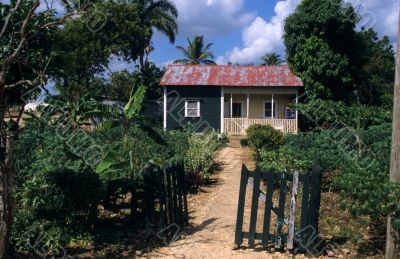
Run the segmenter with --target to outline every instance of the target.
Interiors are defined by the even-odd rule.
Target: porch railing
[[[262,119],[240,118],[224,118],[224,133],[230,135],[234,135],[238,136],[246,134],[246,129],[250,126],[256,124],[266,125],[270,125],[277,129],[282,131],[284,134],[293,133],[297,133],[298,127],[298,121],[295,119]]]

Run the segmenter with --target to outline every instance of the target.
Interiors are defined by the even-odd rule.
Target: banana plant
[[[130,100],[128,102],[123,108],[114,105],[111,110],[112,118],[107,119],[96,127],[97,130],[102,131],[110,130],[111,128],[119,125],[123,125],[123,140],[120,142],[109,151],[101,161],[96,168],[96,172],[102,176],[110,180],[120,178],[125,178],[128,174],[132,179],[134,176],[134,164],[132,151],[127,150],[127,145],[129,130],[130,127],[135,124],[141,126],[142,124],[140,120],[140,112],[143,104],[145,93],[145,86],[141,84],[134,94],[131,94]],[[128,152],[129,154],[129,160],[120,160],[121,153]]]

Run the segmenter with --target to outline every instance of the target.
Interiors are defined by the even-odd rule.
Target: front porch
[[[233,136],[241,136],[246,134],[246,129],[250,126],[255,124],[270,125],[286,134],[297,133],[298,129],[298,112],[292,109],[291,105],[298,102],[298,89],[294,88],[288,88],[284,89],[271,87],[261,89],[253,87],[254,88],[225,88],[221,100],[223,103],[222,112],[223,116],[222,127],[224,133]]]
[[[284,134],[297,133],[298,125],[298,121],[295,119],[265,119],[231,118],[224,118],[224,131],[227,135],[236,136],[242,136],[246,134],[245,130],[250,126],[256,124],[266,125],[270,125],[279,130],[283,132]]]

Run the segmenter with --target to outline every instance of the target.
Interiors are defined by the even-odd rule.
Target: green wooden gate
[[[147,224],[157,229],[162,229],[174,225],[181,227],[184,227],[188,225],[187,191],[186,187],[184,165],[182,161],[174,161],[163,167],[157,167],[149,165],[146,165],[144,169],[144,213]]]
[[[260,240],[263,247],[268,248],[271,243],[279,250],[283,249],[284,244],[288,244],[288,250],[308,250],[317,245],[318,225],[319,209],[320,205],[322,170],[321,168],[315,168],[310,172],[303,174],[271,171],[265,172],[257,168],[251,173],[244,164],[242,168],[238,206],[235,239],[235,243],[239,248],[242,244],[244,239],[248,239],[248,244],[250,247],[254,246],[256,240]],[[288,186],[293,185],[297,186],[291,195],[290,203],[295,202],[297,190],[302,191],[301,198],[300,218],[295,215],[285,215],[285,208],[287,196],[290,192]],[[246,186],[252,185],[252,191],[249,227],[248,231],[243,231],[244,215],[246,196]],[[262,234],[256,231],[260,199],[265,202],[264,215],[262,229]],[[274,227],[274,231],[270,233],[271,225],[272,213],[275,213],[277,219]],[[273,202],[274,190],[278,196],[278,206],[276,207]],[[260,183],[264,181],[266,188],[266,192],[260,191]],[[289,226],[288,233],[283,233],[283,227],[287,223]],[[290,228],[290,221],[292,224],[293,228]],[[294,213],[297,209],[291,209]]]

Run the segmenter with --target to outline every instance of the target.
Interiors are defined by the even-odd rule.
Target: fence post
[[[282,237],[283,239],[282,233],[282,229],[284,224],[284,220],[285,216],[284,216],[286,193],[287,177],[288,175],[286,171],[285,171],[280,174],[280,180],[279,201],[279,205],[277,213],[277,221],[275,231],[275,249],[277,249],[281,250],[283,247],[283,242]]]
[[[291,192],[290,208],[289,223],[288,230],[288,234],[287,249],[291,251],[294,247],[294,234],[296,210],[296,201],[298,185],[299,178],[299,174],[296,170],[293,175],[292,194]]]
[[[235,233],[235,243],[238,247],[242,244],[243,240],[243,231],[242,233],[243,227],[244,207],[245,203],[246,189],[249,173],[247,167],[244,165],[242,165],[241,175],[240,186],[238,202],[237,219]]]
[[[299,233],[300,242],[303,244],[308,241],[308,225],[309,221],[308,216],[309,203],[310,199],[309,200],[310,194],[310,174],[308,171],[303,177],[303,193],[302,197],[301,216],[301,221]]]
[[[146,164],[144,168],[144,199],[145,207],[144,211],[146,222],[152,226],[154,226],[155,222],[155,197],[154,193],[153,168],[147,164]]]
[[[183,198],[183,204],[184,218],[184,222],[187,226],[189,223],[189,216],[188,209],[187,196],[187,192],[186,177],[184,164],[183,160],[179,163],[180,171],[179,169],[180,176],[179,176],[181,183]]]
[[[318,226],[319,210],[320,206],[321,190],[322,173],[322,169],[318,167],[314,167],[312,170],[311,179],[311,192],[310,196],[309,215],[309,224],[313,229],[316,236],[318,233]]]
[[[270,237],[270,230],[271,212],[273,205],[273,201],[272,201],[274,190],[274,186],[275,172],[271,170],[266,176],[267,184],[267,189],[265,205],[264,220],[263,230],[262,245],[265,249],[267,247]]]
[[[250,218],[249,235],[249,246],[254,246],[255,242],[256,231],[257,217],[258,208],[258,204],[260,193],[260,180],[261,172],[259,168],[257,167],[254,172],[253,174],[254,178],[253,194],[252,199],[251,214]]]

